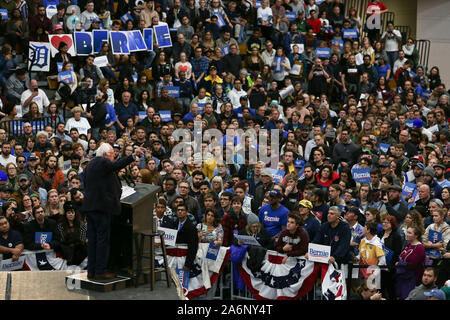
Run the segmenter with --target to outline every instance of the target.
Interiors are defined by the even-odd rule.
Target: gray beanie
[[[429,166],[424,169],[423,174],[425,176],[427,175],[433,178],[435,177],[435,175],[434,168]]]
[[[247,216],[247,225],[251,225],[257,223],[259,223],[260,222],[258,216],[252,213],[249,213]]]

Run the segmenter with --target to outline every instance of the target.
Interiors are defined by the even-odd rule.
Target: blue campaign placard
[[[389,264],[392,259],[394,255],[394,251],[388,248],[383,245],[383,250],[385,254],[386,264]]]
[[[276,183],[280,183],[282,182],[285,175],[285,171],[273,169],[274,168],[268,168],[269,171],[271,171],[273,180]]]
[[[84,56],[92,54],[93,50],[92,41],[92,33],[90,32],[75,32],[74,35],[74,39],[76,51],[77,55]]]
[[[41,244],[46,243],[50,243],[52,240],[52,232],[36,232],[35,235],[35,243]]]
[[[291,22],[296,20],[296,13],[295,11],[293,12],[286,12],[286,16],[287,20]]]
[[[72,72],[70,71],[63,71],[65,72],[60,72],[58,75],[58,80],[59,82],[63,82],[67,84],[73,83],[74,80],[72,76]]]
[[[109,33],[110,37],[112,49],[113,54],[129,54],[130,52],[128,45],[128,39],[126,33],[121,31],[112,31]]]
[[[330,48],[317,48],[316,51],[317,57],[320,58],[325,58],[330,56]]]
[[[349,39],[354,39],[358,38],[358,31],[355,29],[343,29],[343,38],[346,39],[351,38]]]
[[[221,50],[224,57],[226,55],[229,54],[230,50],[230,46],[224,46],[226,47],[221,47]]]
[[[146,28],[144,29],[143,30],[143,38],[145,42],[147,49],[152,51],[153,49],[153,29],[151,28]]]
[[[429,230],[429,234],[428,239],[432,244],[437,243],[442,241],[442,233],[434,230]],[[438,250],[432,249],[427,249],[426,252],[427,255],[437,258],[440,258],[440,253]]]
[[[176,86],[169,86],[167,87],[169,96],[173,97],[174,98],[178,98],[180,95],[180,87]]]
[[[402,197],[405,198],[412,195],[416,189],[416,184],[410,182],[406,182],[403,187],[402,192]]]
[[[57,62],[57,69],[58,73],[60,73],[62,69],[63,63],[64,62]],[[73,64],[69,64],[71,65],[71,69],[73,72],[74,68]]]
[[[163,122],[167,122],[172,120],[171,113],[171,111],[169,110],[160,110],[159,112],[161,117],[161,121]]]
[[[226,24],[222,16],[218,11],[217,13],[213,13],[212,16],[214,16],[214,15],[218,17],[218,21],[217,24],[219,27],[220,28],[224,27]]]
[[[143,38],[142,33],[138,30],[134,30],[132,31],[128,31],[127,34],[129,48],[131,52],[138,51],[143,51],[147,50],[147,47]]]
[[[94,30],[92,31],[93,39],[93,47],[94,53],[96,53],[100,52],[101,48],[102,45],[104,41],[108,41],[108,30]]]
[[[2,20],[8,20],[8,10],[6,9],[0,9],[0,15],[2,18]]]
[[[210,242],[207,252],[206,257],[206,259],[209,259],[215,261],[217,260],[217,257],[220,249],[220,245],[215,246],[213,242]]]
[[[274,71],[275,72],[282,72],[284,68],[281,65],[281,63],[284,58],[285,57],[275,56],[274,59],[275,64]]]
[[[158,26],[154,26],[154,30],[156,41],[158,45],[160,48],[171,47],[172,43],[170,33],[168,26],[169,25],[160,25]]]
[[[412,128],[414,123],[414,120],[412,119],[406,120],[406,123],[405,123],[407,127],[408,127]]]
[[[125,25],[128,20],[134,21],[133,17],[128,13],[124,14],[124,15],[120,17],[120,19]]]
[[[360,169],[353,169],[352,172],[352,176],[355,181],[359,183],[370,183],[371,181],[370,172],[371,168],[364,168]]]
[[[390,145],[391,144],[387,144],[381,143],[379,145],[380,149],[383,153],[387,153],[389,149]]]

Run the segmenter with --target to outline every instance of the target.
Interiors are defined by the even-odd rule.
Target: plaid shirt
[[[209,62],[207,58],[203,56],[199,59],[195,58],[195,57],[191,59],[192,71],[194,74],[197,80],[204,71],[206,77],[206,73],[207,74],[209,66]]]
[[[232,243],[234,236],[234,230],[240,231],[241,230],[247,225],[247,221],[246,216],[241,210],[241,216],[238,218],[234,213],[230,214],[231,213],[226,213],[223,217],[222,222],[222,226],[224,234],[223,237],[223,241],[222,245],[226,247],[230,246]]]

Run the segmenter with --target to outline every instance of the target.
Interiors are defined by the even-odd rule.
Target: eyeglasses
[[[27,161],[21,160],[17,160],[17,163],[24,163]]]

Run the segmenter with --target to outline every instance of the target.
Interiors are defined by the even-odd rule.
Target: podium
[[[120,274],[131,275],[136,268],[135,249],[134,247],[133,234],[137,232],[152,231],[153,225],[153,215],[154,205],[157,200],[158,193],[161,192],[161,187],[154,185],[138,183],[133,187],[136,192],[126,197],[121,200],[121,214],[112,218],[111,227],[111,244],[108,268],[115,271]]]

